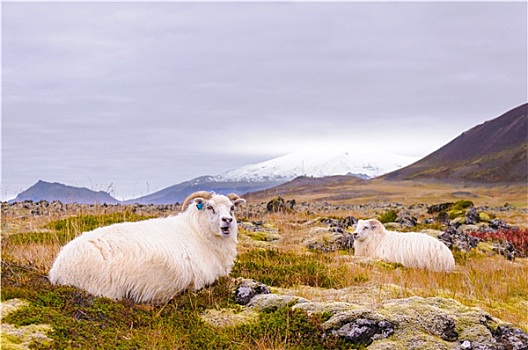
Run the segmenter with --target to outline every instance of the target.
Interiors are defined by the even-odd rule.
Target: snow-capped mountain
[[[342,151],[314,153],[297,152],[259,163],[245,166],[214,176],[217,181],[271,182],[284,182],[289,181],[299,176],[321,177],[335,175],[353,175],[365,178],[377,177],[408,165],[418,160],[418,158],[387,153],[379,153],[372,151],[367,153],[362,150],[360,152]]]
[[[322,177],[336,175],[352,175],[364,178],[370,178],[385,174],[408,165],[418,159],[386,153],[337,151],[332,153],[327,152],[321,153],[294,153],[259,163],[238,168],[216,176],[203,176],[171,186],[151,194],[138,198],[125,201],[124,203],[157,204],[164,204],[181,203],[190,193],[200,190],[212,191],[224,194],[232,192],[243,194],[263,190],[282,184],[300,176]],[[40,182],[33,187],[37,188],[44,187],[45,190],[40,189],[36,196],[29,198],[35,201],[44,199],[50,201],[56,200],[84,203],[84,201],[72,195],[74,190],[79,191],[83,189],[57,184]],[[117,203],[115,198],[103,198],[95,199],[95,197],[86,203]],[[67,187],[71,193],[65,199],[59,190]],[[15,200],[22,200],[22,196]]]

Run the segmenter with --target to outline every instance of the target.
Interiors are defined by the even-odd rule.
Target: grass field
[[[528,332],[528,259],[522,258],[511,261],[484,248],[469,252],[455,252],[457,267],[455,273],[435,273],[354,257],[353,251],[345,250],[323,253],[307,249],[302,243],[312,236],[309,223],[329,212],[303,212],[262,214],[257,218],[245,218],[246,208],[237,215],[242,221],[259,219],[280,238],[269,240],[244,229],[239,230],[239,255],[230,278],[222,278],[214,285],[195,293],[185,292],[163,307],[152,307],[94,297],[74,288],[51,286],[45,277],[60,247],[83,231],[117,222],[143,220],[153,216],[133,213],[124,206],[121,212],[110,213],[98,207],[82,212],[68,212],[50,215],[2,215],[2,301],[18,298],[28,301],[28,305],[3,318],[2,322],[22,327],[38,324],[48,324],[54,330],[47,335],[53,341],[36,343],[38,348],[121,349],[326,349],[351,348],[343,339],[323,339],[320,323],[329,315],[311,315],[286,308],[260,314],[244,322],[218,327],[204,321],[203,313],[228,309],[241,317],[246,313],[234,301],[232,293],[233,278],[241,277],[254,279],[270,286],[276,292],[296,295],[314,301],[337,301],[373,305],[391,299],[415,296],[452,298],[465,305],[482,308],[493,316]],[[521,194],[502,190],[465,188],[465,192],[477,194],[470,199],[479,205],[501,206],[506,202],[524,205]],[[446,195],[447,189],[426,188],[419,188],[420,196],[412,195],[412,188],[399,188],[401,203],[427,202],[431,204],[457,198]],[[369,218],[381,213],[382,207],[349,213],[336,207],[331,217],[355,216],[359,218]],[[508,222],[526,224],[526,213],[521,211],[495,213]],[[2,334],[4,344],[20,342]],[[322,199],[313,194],[296,200]],[[396,197],[394,193],[378,199],[390,201]],[[260,199],[255,199],[249,206],[258,206]],[[377,191],[391,192],[390,188],[377,188]],[[339,203],[351,202],[347,198]]]

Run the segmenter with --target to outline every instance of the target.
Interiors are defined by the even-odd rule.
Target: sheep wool
[[[237,253],[237,224],[234,214],[234,208],[246,201],[233,194],[225,196],[204,192],[198,192],[188,197],[183,212],[175,216],[130,223],[122,223],[100,228],[82,234],[70,242],[61,249],[49,272],[49,279],[52,284],[69,285],[83,289],[94,295],[107,297],[117,300],[128,298],[138,303],[161,304],[165,303],[179,293],[187,289],[196,290],[213,283],[218,277],[228,275],[232,269]]]
[[[373,219],[369,220],[359,220],[356,228],[354,232],[354,243],[355,255],[360,256],[364,256],[376,258],[389,262],[399,263],[407,267],[425,269],[438,272],[448,272],[454,270],[455,266],[455,262],[452,253],[447,246],[440,241],[424,233],[408,232],[404,233],[389,231],[377,220]]]

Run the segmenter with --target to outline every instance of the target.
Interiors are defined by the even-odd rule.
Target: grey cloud
[[[200,175],[217,173],[299,148],[306,142],[369,142],[370,138],[359,130],[375,130],[390,148],[396,143],[402,152],[415,153],[433,151],[462,132],[526,101],[526,3],[426,3],[400,2],[390,3],[3,3],[3,185],[26,187],[45,173],[47,180],[91,179],[105,183],[112,177],[124,194],[137,181],[170,185]],[[45,164],[60,164],[60,175]]]

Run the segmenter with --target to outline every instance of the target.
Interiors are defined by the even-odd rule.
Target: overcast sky
[[[118,199],[137,197],[203,175],[215,175],[238,167],[304,149],[360,149],[368,147],[422,158],[466,131],[527,101],[527,6],[526,2],[374,3],[235,3],[3,3],[2,13],[2,199],[10,199],[40,179],[111,192]]]

